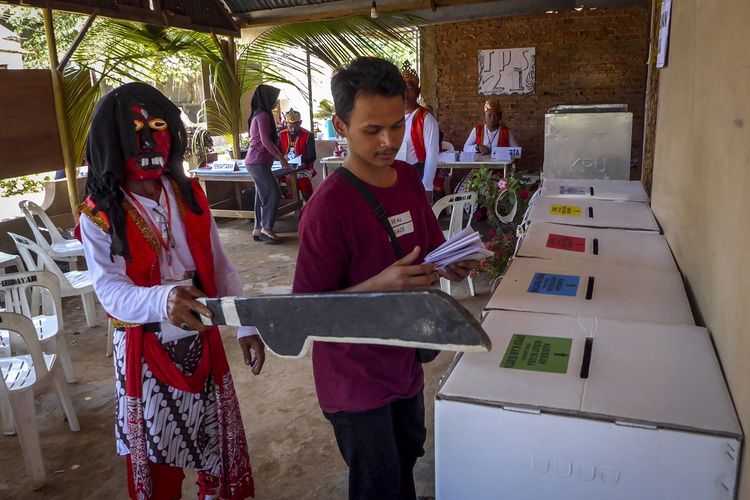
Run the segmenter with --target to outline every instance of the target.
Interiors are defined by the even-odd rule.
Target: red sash
[[[424,122],[426,114],[429,112],[425,107],[419,106],[412,119],[411,127],[410,131],[412,146],[416,155],[418,163],[424,163],[426,160],[426,149],[424,141]]]
[[[509,130],[506,126],[502,126],[497,138],[496,147],[509,147]],[[479,123],[476,127],[476,134],[475,145],[482,145],[484,137],[484,124]]]

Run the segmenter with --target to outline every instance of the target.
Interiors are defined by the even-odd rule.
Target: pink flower
[[[504,190],[507,189],[507,181],[504,179],[500,179],[497,184],[497,186],[500,190]]]
[[[496,236],[496,229],[494,228],[490,228],[488,232],[488,238],[492,239],[493,238]]]

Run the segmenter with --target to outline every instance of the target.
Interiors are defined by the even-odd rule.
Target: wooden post
[[[43,16],[48,48],[56,117],[61,145],[71,210],[75,221],[78,221],[78,198],[76,178],[76,161],[72,157],[71,146],[65,109],[65,100],[62,74],[58,69],[58,60],[56,43],[53,24],[52,11],[49,7],[43,9]]]
[[[232,130],[233,140],[232,144],[233,154],[236,160],[240,158],[240,142],[241,116],[241,99],[239,82],[235,77],[232,92],[231,103],[228,103],[231,110],[232,115],[231,119],[232,123]],[[227,55],[230,62],[231,60],[231,70],[236,76],[236,68],[237,64],[236,53],[236,45],[234,36],[228,38]]]
[[[314,125],[313,98],[312,88],[311,65],[311,59],[309,45],[306,49],[306,65],[307,73],[308,95],[309,110],[310,126],[310,132],[315,135]]]
[[[641,175],[641,181],[650,196],[652,187],[656,132],[656,126],[658,103],[659,71],[656,67],[656,59],[658,51],[658,38],[660,23],[660,17],[662,0],[652,0],[651,9],[651,21],[650,26],[646,85],[645,94],[643,143]]]

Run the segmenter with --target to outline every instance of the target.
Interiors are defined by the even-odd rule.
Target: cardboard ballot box
[[[585,199],[574,199],[551,196],[538,196],[529,207],[523,220],[532,222],[536,221],[579,226],[590,227],[659,231],[660,229],[647,203]]]
[[[545,178],[540,188],[540,195],[545,196],[555,196],[569,198],[574,198],[638,202],[649,203],[649,198],[641,181],[616,180],[587,180],[565,179],[551,179]]]
[[[525,258],[520,257],[513,260],[502,280],[485,307],[486,310],[506,310],[565,314],[623,320],[636,320],[654,323],[695,324],[679,272],[644,267],[622,266],[603,263]]]
[[[450,370],[437,395],[435,406],[435,467],[437,500],[701,500],[734,498],[742,440],[741,430],[707,331],[694,326],[654,325],[558,315],[491,311],[482,324],[494,344],[492,352],[463,354]]]
[[[580,227],[540,222],[532,222],[521,239],[516,256],[549,259],[567,259],[586,262],[597,262],[631,266],[650,267],[678,272],[675,262],[665,237],[654,232]]]

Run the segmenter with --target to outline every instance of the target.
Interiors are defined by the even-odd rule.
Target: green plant
[[[332,118],[335,113],[335,109],[333,104],[330,100],[326,99],[322,99],[319,103],[318,108],[313,116],[315,119],[324,120]]]
[[[537,183],[536,178],[531,177],[514,175],[505,180],[498,171],[483,167],[474,171],[466,189],[477,193],[479,212],[486,215],[489,228],[487,234],[486,248],[494,252],[493,256],[480,261],[479,271],[489,273],[490,280],[494,280],[503,275],[514,252],[517,239],[516,231],[518,226],[522,221],[530,199]]]
[[[194,160],[194,165],[196,168],[204,166],[207,162],[209,154],[214,152],[213,145],[213,140],[205,125],[200,125],[188,134],[189,147],[186,149],[185,156],[185,160]]]
[[[19,177],[0,180],[0,196],[4,197],[8,197],[17,195],[21,195],[39,192],[44,189],[44,182],[30,176],[22,176]],[[44,180],[48,180],[46,176]]]

